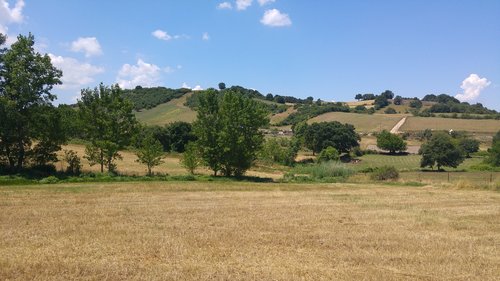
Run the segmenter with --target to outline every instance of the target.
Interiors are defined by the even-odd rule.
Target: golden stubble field
[[[268,184],[225,182],[155,182],[149,183],[67,184],[36,186],[0,187],[0,280],[293,280],[497,280],[500,275],[500,192],[430,187],[407,187],[345,184]]]

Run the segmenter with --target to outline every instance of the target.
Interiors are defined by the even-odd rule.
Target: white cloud
[[[76,59],[68,57],[57,56],[53,54],[48,54],[51,59],[52,64],[57,68],[63,71],[63,75],[61,79],[63,83],[62,85],[58,85],[57,88],[62,89],[71,89],[80,88],[94,82],[94,76],[104,72],[104,68],[92,65],[88,63],[81,63]]]
[[[277,0],[258,0],[259,5],[262,6],[273,3]]]
[[[156,65],[147,63],[140,59],[139,59],[136,65],[124,64],[120,70],[117,79],[117,83],[123,88],[131,88],[135,87],[139,85],[145,87],[159,86],[160,81],[162,69]]]
[[[193,91],[201,91],[204,89],[199,85],[197,85],[193,88],[189,86],[185,81],[181,86],[181,88],[190,89]]]
[[[488,78],[481,78],[476,74],[471,74],[462,82],[461,87],[464,91],[464,93],[462,94],[458,94],[455,96],[458,100],[463,101],[471,101],[477,99],[480,95],[483,90],[491,84],[492,83],[486,79]]]
[[[85,56],[88,57],[100,55],[102,54],[102,50],[100,45],[96,37],[81,37],[71,43],[71,50],[74,52],[81,52],[85,53]]]
[[[158,39],[168,41],[172,39],[173,37],[171,36],[166,32],[162,30],[159,29],[152,32],[152,35]]]
[[[265,11],[264,15],[260,22],[265,25],[275,27],[279,27],[288,26],[292,25],[292,22],[288,15],[282,13],[278,10],[276,9],[273,9]]]
[[[199,85],[196,86],[191,90],[196,91],[201,91],[204,89]]]
[[[232,9],[233,7],[231,3],[229,2],[222,2],[217,5],[217,9]]]
[[[22,0],[18,0],[15,4],[13,8],[11,8],[9,2],[5,0],[0,0],[0,33],[7,35],[7,40],[6,45],[9,46],[16,42],[17,40],[16,36],[8,34],[8,25],[14,23],[18,24],[23,22],[24,18],[22,11],[26,3]]]
[[[11,7],[10,9],[10,4],[5,0],[0,0],[0,25],[4,25],[12,23],[19,23],[23,22],[24,17],[23,16],[22,11],[25,5],[24,0],[18,0],[12,9]]]
[[[239,10],[245,10],[250,6],[252,5],[253,0],[236,0],[236,9]]]
[[[204,32],[202,36],[202,40],[208,41],[209,39],[210,41],[210,37],[208,33],[208,32]]]
[[[181,88],[190,89],[192,88],[188,85],[187,84],[186,82],[182,82],[184,83],[181,85]]]

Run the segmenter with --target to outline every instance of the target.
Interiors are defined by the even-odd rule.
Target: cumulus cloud
[[[277,0],[258,0],[259,5],[262,6],[273,3]]]
[[[68,57],[57,56],[53,54],[48,54],[51,60],[52,64],[63,72],[63,75],[61,79],[63,83],[62,85],[58,85],[57,88],[62,89],[79,89],[82,87],[94,82],[94,77],[99,74],[104,72],[104,68],[92,65],[88,63],[84,63],[80,62],[76,59]]]
[[[152,35],[158,39],[162,40],[167,41],[171,40],[173,37],[171,36],[166,32],[162,30],[159,29],[152,32]]]
[[[183,38],[187,39],[190,37],[186,35],[171,35],[167,33],[167,32],[160,29],[157,30],[153,31],[152,34],[154,37],[160,40],[168,41],[174,39],[178,39]]]
[[[139,59],[136,65],[124,64],[120,70],[117,79],[117,83],[123,88],[131,88],[135,87],[139,85],[145,87],[159,86],[160,81],[162,69],[156,65],[144,62],[142,59]]]
[[[483,90],[491,84],[492,83],[486,79],[488,78],[481,78],[476,74],[471,74],[462,82],[461,87],[464,91],[463,94],[457,94],[455,97],[459,100],[463,102],[464,101],[471,101],[477,99],[480,95]]]
[[[80,52],[84,53],[86,57],[96,56],[102,54],[102,50],[100,45],[96,37],[81,37],[71,43],[71,50],[74,52]]]
[[[6,43],[8,47],[16,41],[16,36],[8,34],[8,25],[14,23],[22,23],[24,19],[23,13],[22,12],[25,4],[23,0],[18,0],[12,9],[8,1],[4,0],[0,0],[0,33],[7,35],[7,41]]]
[[[193,91],[201,91],[204,89],[199,85],[197,85],[193,88],[189,86],[185,81],[181,86],[181,88],[190,89]]]
[[[229,2],[222,2],[217,5],[217,9],[232,9],[233,7],[231,3]]]
[[[278,10],[276,9],[273,9],[265,11],[264,15],[260,22],[265,25],[275,27],[281,27],[288,26],[292,25],[292,22],[290,18],[287,14],[282,13]]]
[[[24,9],[25,4],[23,0],[19,0],[15,3],[14,7],[11,8],[9,2],[5,0],[0,0],[0,25],[4,25],[12,23],[19,23],[23,22],[24,17],[22,13],[23,7]]]
[[[210,40],[210,36],[209,36],[208,32],[204,32],[202,35],[202,40],[203,40],[207,41]]]
[[[245,10],[252,5],[253,0],[236,0],[236,9],[239,10]]]

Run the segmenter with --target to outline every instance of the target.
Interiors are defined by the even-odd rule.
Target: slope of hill
[[[485,120],[463,119],[440,118],[436,117],[418,117],[410,116],[405,123],[400,130],[405,132],[418,131],[422,131],[426,129],[437,130],[444,130],[465,131],[473,133],[492,135],[500,130],[500,120]]]
[[[142,123],[149,125],[163,125],[175,122],[176,121],[193,122],[196,118],[196,112],[184,105],[187,98],[193,93],[188,93],[179,98],[174,99],[166,103],[161,104],[151,109],[138,112],[136,112],[136,116],[138,120]]]

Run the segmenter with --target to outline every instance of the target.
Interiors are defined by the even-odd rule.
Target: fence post
[[[450,172],[448,172],[447,175],[448,182],[450,182]]]

